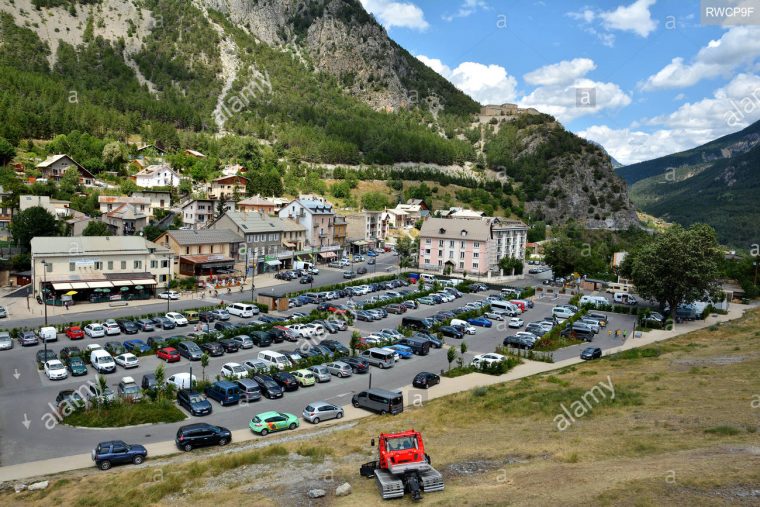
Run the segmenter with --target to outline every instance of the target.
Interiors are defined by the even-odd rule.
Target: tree
[[[202,368],[202,378],[205,383],[205,370],[209,363],[209,356],[207,352],[204,352],[201,357],[200,363]]]
[[[109,236],[113,235],[109,226],[105,222],[94,220],[90,221],[83,231],[81,236]]]
[[[154,371],[154,375],[156,383],[156,396],[158,401],[161,401],[161,396],[165,389],[165,370],[163,364],[159,364]]]
[[[451,370],[451,364],[453,363],[457,356],[457,352],[455,348],[454,347],[450,347],[447,351],[447,359],[449,366],[449,370]]]
[[[105,165],[109,170],[117,170],[128,160],[128,152],[126,147],[122,142],[114,141],[105,145],[102,152],[102,158]]]
[[[704,224],[695,224],[686,229],[676,224],[630,251],[621,267],[621,274],[633,281],[639,295],[643,298],[657,300],[663,309],[665,304],[669,304],[671,317],[675,318],[677,306],[684,303],[703,299],[707,296],[717,296],[719,292],[718,278],[720,273],[719,269],[723,258],[714,229]]]
[[[122,194],[128,195],[132,193],[141,190],[134,181],[130,179],[124,179],[120,185],[120,190]]]
[[[575,263],[579,254],[573,242],[569,238],[563,237],[547,243],[544,247],[545,256],[544,260],[547,265],[552,268],[553,275],[556,277],[563,277],[572,273],[575,269]]]
[[[143,233],[144,237],[150,241],[154,241],[165,231],[158,226],[152,225],[148,225],[143,228]]]
[[[527,242],[537,242],[542,241],[546,239],[546,224],[541,221],[532,224],[529,229],[527,235]]]
[[[26,248],[30,248],[30,242],[32,238],[37,237],[59,236],[61,231],[55,216],[42,207],[31,207],[15,215],[10,227],[12,235],[16,244]]]
[[[66,200],[70,200],[74,194],[81,192],[82,188],[80,182],[80,175],[79,171],[76,167],[72,166],[66,170],[58,183],[58,188],[56,194],[60,199]]]
[[[508,276],[514,275],[518,275],[522,274],[524,265],[522,259],[511,257],[504,257],[499,260],[499,266],[504,272]]]
[[[350,349],[351,349],[352,355],[356,355],[356,350],[358,349],[361,342],[361,336],[360,332],[356,331],[353,331],[351,337],[349,345]]]
[[[468,351],[468,347],[465,341],[462,341],[460,344],[460,352],[463,357],[464,355]]]
[[[0,165],[5,165],[9,163],[16,155],[16,151],[13,145],[9,141],[2,137],[0,137]]]
[[[379,192],[368,192],[363,195],[361,199],[362,207],[367,210],[374,211],[380,211],[386,209],[389,205],[389,200],[387,195],[383,193]]]

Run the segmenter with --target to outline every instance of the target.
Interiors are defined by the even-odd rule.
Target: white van
[[[381,348],[371,348],[362,352],[361,357],[367,360],[370,364],[378,367],[382,369],[393,367],[395,363],[394,355],[394,351]]]
[[[106,351],[102,349],[91,351],[90,358],[91,366],[99,373],[110,373],[116,371],[116,364],[114,361],[112,356]]]
[[[426,282],[427,283],[433,283],[436,281],[436,277],[434,275],[423,273],[424,274],[420,274],[420,279]]]
[[[453,319],[450,321],[450,325],[456,327],[461,327],[466,334],[470,334],[472,335],[476,334],[476,328],[467,322],[463,320],[459,319]]]
[[[227,312],[233,315],[243,318],[250,318],[259,313],[258,307],[249,304],[239,303],[235,303],[227,307]]]
[[[552,308],[552,315],[560,319],[568,319],[572,317],[574,313],[571,309],[564,307],[558,307],[560,306]]]
[[[593,296],[585,295],[580,298],[580,305],[590,304],[596,307],[600,307],[609,305],[609,302],[606,297],[600,296]]]
[[[257,358],[267,363],[269,367],[274,367],[280,370],[283,370],[292,366],[292,364],[288,358],[284,354],[277,352],[269,350],[263,350],[258,353]]]
[[[623,304],[635,305],[637,302],[635,297],[627,293],[623,292],[615,292],[613,295],[613,302]]]
[[[192,375],[192,381],[190,375],[190,374],[186,372],[181,372],[183,373],[178,373],[171,376],[167,379],[167,383],[173,384],[175,386],[179,389],[191,389],[193,384],[195,384],[197,379],[195,375]]]
[[[46,342],[57,341],[57,331],[55,327],[49,327],[42,327],[39,332],[40,339]]]
[[[492,301],[490,304],[491,310],[497,313],[504,313],[510,316],[514,316],[518,315],[522,313],[521,309],[518,306],[506,301]]]

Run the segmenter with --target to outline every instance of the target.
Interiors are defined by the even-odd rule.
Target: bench
[[[109,307],[117,307],[128,306],[128,302],[126,301],[115,301],[109,303]]]

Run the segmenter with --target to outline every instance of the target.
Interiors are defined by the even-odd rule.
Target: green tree
[[[128,151],[126,147],[122,142],[114,141],[105,145],[102,152],[102,159],[107,169],[114,171],[119,169],[128,159]]]
[[[451,365],[457,357],[457,353],[456,348],[452,347],[448,347],[450,348],[447,351],[447,359],[449,367],[448,369],[451,370]]]
[[[719,292],[718,277],[723,256],[714,231],[710,226],[703,224],[695,224],[686,229],[676,224],[630,251],[621,266],[621,273],[635,284],[638,294],[647,299],[658,301],[663,308],[667,303],[670,308],[671,317],[675,318],[677,306],[682,303],[705,299],[706,295],[717,296]]]
[[[522,259],[510,257],[504,257],[499,260],[499,267],[504,271],[505,275],[509,276],[514,275],[518,275],[522,274],[524,265]]]
[[[14,147],[8,140],[3,137],[0,137],[0,165],[4,165],[7,164],[15,157],[16,151]]]
[[[361,203],[363,208],[367,210],[374,211],[379,211],[383,210],[389,206],[389,200],[387,195],[383,193],[379,192],[368,192],[363,195],[361,199]]]
[[[152,225],[148,225],[143,228],[143,233],[144,237],[150,241],[154,241],[165,231],[158,226]]]
[[[31,207],[15,215],[10,227],[11,233],[16,244],[26,248],[30,248],[30,242],[32,238],[40,236],[40,237],[59,236],[61,232],[60,227],[55,217],[45,209],[37,206],[38,207]]]
[[[88,224],[82,232],[82,236],[109,236],[113,235],[109,226],[105,223],[97,220],[92,220]]]
[[[361,342],[361,335],[359,331],[353,331],[350,340],[349,346],[353,355],[356,355],[356,350],[358,349]]]
[[[130,179],[124,179],[120,185],[120,190],[122,194],[126,194],[128,195],[132,193],[141,190],[134,181]]]
[[[202,368],[202,378],[205,383],[205,369],[208,367],[209,363],[209,357],[208,353],[204,352],[201,357],[200,363]]]
[[[66,170],[58,183],[58,189],[56,193],[57,197],[64,200],[70,200],[73,195],[81,192],[82,188],[80,181],[80,174],[77,168],[72,166]]]
[[[163,364],[159,364],[154,371],[154,375],[156,382],[156,397],[159,402],[165,390],[165,369]]]
[[[576,260],[580,254],[572,240],[565,237],[560,237],[544,245],[545,263],[550,266],[555,277],[563,277],[569,275],[575,270]]]
[[[460,352],[463,357],[465,355],[468,350],[467,342],[463,341],[460,344]]]
[[[527,238],[527,242],[537,242],[542,241],[546,239],[546,223],[539,221],[541,222],[536,222],[531,225],[528,231]]]

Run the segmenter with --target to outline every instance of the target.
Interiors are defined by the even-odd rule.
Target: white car
[[[384,337],[372,334],[371,334],[366,337],[362,339],[362,342],[368,345],[379,345],[387,341],[388,340]]]
[[[318,275],[319,273],[319,269],[315,267],[312,267],[307,270],[308,273],[312,275]]]
[[[86,335],[92,338],[98,338],[106,336],[106,330],[102,324],[96,323],[92,323],[84,326],[84,331]]]
[[[177,326],[184,326],[188,325],[188,321],[186,317],[180,313],[176,312],[169,312],[165,314],[165,318],[166,318],[173,322]]]
[[[326,332],[325,328],[320,324],[316,324],[310,323],[312,324],[306,324],[306,326],[313,328],[313,332],[312,336],[320,336],[325,334]]]
[[[114,359],[117,365],[121,366],[127,369],[131,368],[135,368],[139,366],[139,359],[134,354],[130,353],[122,353],[124,354],[117,355]]]
[[[117,323],[114,320],[110,319],[104,322],[103,327],[107,336],[117,335],[121,333],[121,331]]]
[[[45,361],[44,366],[44,371],[47,377],[51,380],[57,380],[64,379],[68,377],[68,373],[66,368],[64,364],[60,361],[56,359]]]
[[[510,319],[508,326],[510,328],[519,328],[523,327],[524,323],[524,320],[520,318],[516,317]]]
[[[178,292],[169,290],[171,291],[166,291],[162,292],[159,294],[159,298],[164,299],[177,300],[180,298],[180,294]]]
[[[490,320],[495,320],[500,321],[507,320],[507,315],[503,313],[495,312],[487,312],[484,316]]]
[[[255,371],[256,374],[263,373],[268,374],[270,369],[269,365],[266,361],[258,359],[254,359],[250,360],[246,360],[242,365],[249,371]]]
[[[312,326],[305,324],[293,324],[294,325],[285,326],[299,336],[305,338],[309,338],[314,336],[316,330]]]
[[[220,376],[238,379],[246,378],[248,375],[248,371],[245,367],[238,363],[232,362],[223,365],[221,369]]]
[[[96,343],[92,343],[87,345],[86,350],[91,352],[97,350],[102,350],[102,346]]]
[[[489,366],[505,361],[506,357],[503,355],[495,353],[488,353],[486,354],[481,354],[474,357],[471,362],[471,365],[476,367]]]
[[[400,357],[397,351],[393,349],[389,348],[382,348],[381,350],[393,353],[393,355],[394,361],[398,363],[400,361]]]

